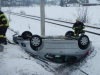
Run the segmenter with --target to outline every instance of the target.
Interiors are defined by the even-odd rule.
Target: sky
[[[81,70],[85,72],[90,75],[100,75],[100,69],[99,65],[100,61],[100,42],[97,40],[100,40],[100,36],[99,36],[92,34],[86,32],[86,36],[87,34],[89,38],[93,45],[94,49],[94,51],[83,61],[71,66],[66,65],[62,64],[59,64],[48,62],[48,64],[47,64],[43,62],[33,58],[26,53],[23,49],[18,46],[20,45],[14,45],[8,44],[6,47],[4,44],[4,51],[2,52],[0,52],[0,75],[67,75],[65,74],[72,75],[85,75]],[[22,17],[13,15],[10,15],[10,19],[11,19],[10,24],[10,28],[20,34],[24,31],[28,31],[27,30],[32,32],[32,34],[36,34],[41,35],[40,24],[40,22],[35,20]],[[75,17],[71,13],[77,9],[74,7],[65,8],[65,7],[54,6],[48,7],[47,5],[46,10],[46,17],[56,19],[68,21],[75,22]],[[57,26],[48,23],[44,23],[46,24],[46,35],[62,35],[64,36],[67,31],[71,30],[73,29]],[[11,9],[13,10],[11,11],[21,13],[19,12],[23,11],[27,14],[33,15],[40,16],[40,11],[38,6],[34,7],[23,7],[13,8]],[[96,21],[100,18],[98,17],[100,14],[99,15],[100,10],[98,10],[100,7],[100,6],[93,6],[95,7],[90,7],[89,9],[91,13],[95,13],[92,16],[94,20],[95,21],[91,21],[90,24],[92,26],[94,26],[94,23],[96,23],[95,26],[100,26],[98,21]],[[6,34],[8,39],[13,42],[12,37],[12,36],[14,33],[8,29]],[[86,28],[86,30],[88,30],[100,33],[100,31],[99,30]],[[9,10],[8,8],[4,8],[1,10]],[[9,15],[6,13],[5,13],[8,19],[9,17]],[[74,12],[74,14],[77,14],[77,12]],[[71,26],[73,25],[67,24],[65,24]],[[52,13],[51,11],[52,9]],[[96,11],[93,11],[94,10]]]

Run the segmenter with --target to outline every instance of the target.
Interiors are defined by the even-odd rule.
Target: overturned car
[[[93,51],[92,43],[89,39],[87,35],[83,34],[85,35],[79,35],[81,36],[77,37],[72,36],[73,32],[72,31],[68,31],[65,35],[66,36],[46,36],[32,35],[32,33],[28,31],[26,31],[21,34],[23,35],[20,35],[20,36],[16,34],[14,35],[13,36],[13,41],[17,44],[19,44],[21,48],[22,48],[27,52],[34,56],[38,56],[38,57],[47,61],[49,61],[57,63],[73,63],[78,61],[87,55],[92,51]]]

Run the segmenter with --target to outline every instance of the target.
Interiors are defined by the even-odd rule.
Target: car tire
[[[24,39],[29,39],[32,35],[33,34],[29,31],[26,31],[22,33],[21,37]]]
[[[83,35],[81,36],[80,36],[78,40],[78,44],[79,48],[84,50],[85,49],[88,47],[90,42],[88,36],[87,35]]]
[[[65,33],[65,37],[74,36],[74,32],[73,31],[69,31]]]
[[[41,46],[42,44],[42,38],[38,35],[33,35],[30,39],[30,45],[33,50],[37,51],[37,48]]]

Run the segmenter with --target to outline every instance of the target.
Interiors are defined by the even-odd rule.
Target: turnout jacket
[[[83,30],[85,27],[85,25],[81,22],[77,23],[74,23],[74,24],[72,28],[74,30],[78,29]]]
[[[0,12],[0,27],[3,26],[9,26],[9,23],[7,18],[3,12],[1,10]]]

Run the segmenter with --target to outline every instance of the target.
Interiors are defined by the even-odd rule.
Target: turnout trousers
[[[1,26],[0,29],[0,43],[7,43],[6,38],[6,34],[8,26]]]

